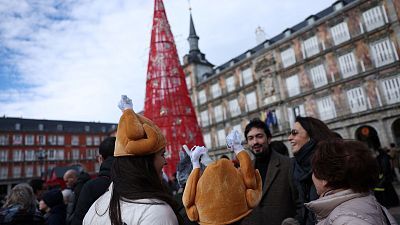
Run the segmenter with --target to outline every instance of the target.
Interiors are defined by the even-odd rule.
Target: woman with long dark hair
[[[162,184],[162,169],[165,164],[166,166],[165,153],[166,140],[159,128],[151,121],[142,116],[136,114],[132,109],[132,103],[130,99],[123,95],[119,105],[123,113],[119,122],[114,155],[115,157],[111,171],[112,184],[110,185],[109,190],[94,203],[89,210],[84,219],[83,224],[91,224],[95,225],[108,224],[116,225],[131,224],[153,224],[174,225],[181,224],[181,219],[177,210],[177,204],[169,194]]]
[[[311,225],[315,224],[315,215],[307,209],[303,204],[316,199],[319,197],[312,181],[312,171],[311,158],[315,151],[315,147],[320,141],[327,140],[334,140],[339,138],[326,126],[326,124],[318,119],[311,117],[303,117],[297,116],[292,129],[289,134],[288,140],[291,146],[291,149],[295,159],[293,176],[299,193],[299,200],[302,204],[302,207],[297,210],[299,220],[298,222],[302,225]]]

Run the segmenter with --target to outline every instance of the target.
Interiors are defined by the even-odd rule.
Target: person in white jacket
[[[167,225],[178,225],[182,221],[177,209],[177,204],[167,192],[162,185],[162,168],[166,164],[165,155],[166,140],[161,131],[153,122],[146,118],[135,113],[132,109],[132,102],[128,97],[123,95],[121,100],[119,106],[123,113],[119,122],[117,132],[114,155],[115,158],[111,170],[111,178],[112,182],[108,190],[97,200],[93,204],[85,216],[83,222],[84,225],[101,225],[105,224],[120,225],[133,225],[144,224]]]
[[[305,204],[311,210],[315,213],[319,225],[331,224],[334,225],[345,225],[349,224],[362,225],[382,225],[397,224],[394,219],[386,209],[378,203],[371,191],[376,183],[378,176],[378,165],[371,152],[363,143],[356,141],[340,140],[334,141],[323,141],[318,144],[312,160],[313,175],[312,176],[313,181],[320,198]]]

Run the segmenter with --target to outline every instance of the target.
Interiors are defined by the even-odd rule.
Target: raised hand
[[[202,146],[194,146],[190,151],[189,148],[185,145],[183,145],[183,147],[186,152],[189,156],[191,160],[193,168],[193,169],[198,168],[200,168],[200,159],[201,155],[202,155],[208,151],[206,147]]]
[[[133,107],[132,101],[131,99],[126,96],[128,95],[121,95],[121,100],[119,102],[118,107],[119,107],[121,111],[123,111],[127,109],[132,109]]]
[[[226,138],[227,147],[231,149],[235,152],[236,156],[240,151],[244,150],[243,146],[241,144],[241,136],[238,130],[232,130],[228,135]]]

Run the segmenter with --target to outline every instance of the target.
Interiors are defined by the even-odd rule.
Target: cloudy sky
[[[154,0],[0,0],[0,116],[29,118],[83,121],[118,122],[121,111],[116,107],[122,93],[132,97],[135,111],[141,111],[144,105],[145,85]],[[256,45],[254,30],[259,26],[264,29],[268,37],[272,37],[332,4],[334,0],[195,0],[191,0],[192,12],[197,33],[200,37],[199,46],[210,62],[216,65],[222,64]],[[188,52],[187,38],[189,29],[189,0],[164,0],[166,11],[176,43],[180,59]]]

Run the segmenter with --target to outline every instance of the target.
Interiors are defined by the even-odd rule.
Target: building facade
[[[98,171],[100,165],[97,162],[98,148],[102,140],[117,128],[117,124],[88,122],[81,122],[27,119],[0,117],[0,194],[8,193],[12,186],[17,183],[26,182],[33,178],[39,178],[56,166],[81,165],[87,173],[93,174]]]
[[[222,154],[226,154],[225,138],[232,128],[243,132],[250,119],[258,117],[266,121],[272,132],[274,140],[281,140],[287,143],[287,134],[294,122],[296,116],[311,116],[321,119],[333,130],[345,138],[357,139],[365,142],[372,148],[384,147],[392,143],[400,144],[400,68],[399,59],[400,29],[399,24],[400,0],[342,0],[334,3],[329,7],[307,18],[298,24],[267,40],[222,65],[216,67],[194,60],[193,54],[205,58],[198,48],[195,53],[191,52],[185,56],[183,62],[187,85],[197,112],[198,120],[201,125],[206,146],[210,149],[210,154],[215,158]],[[188,40],[191,45],[192,30]]]

